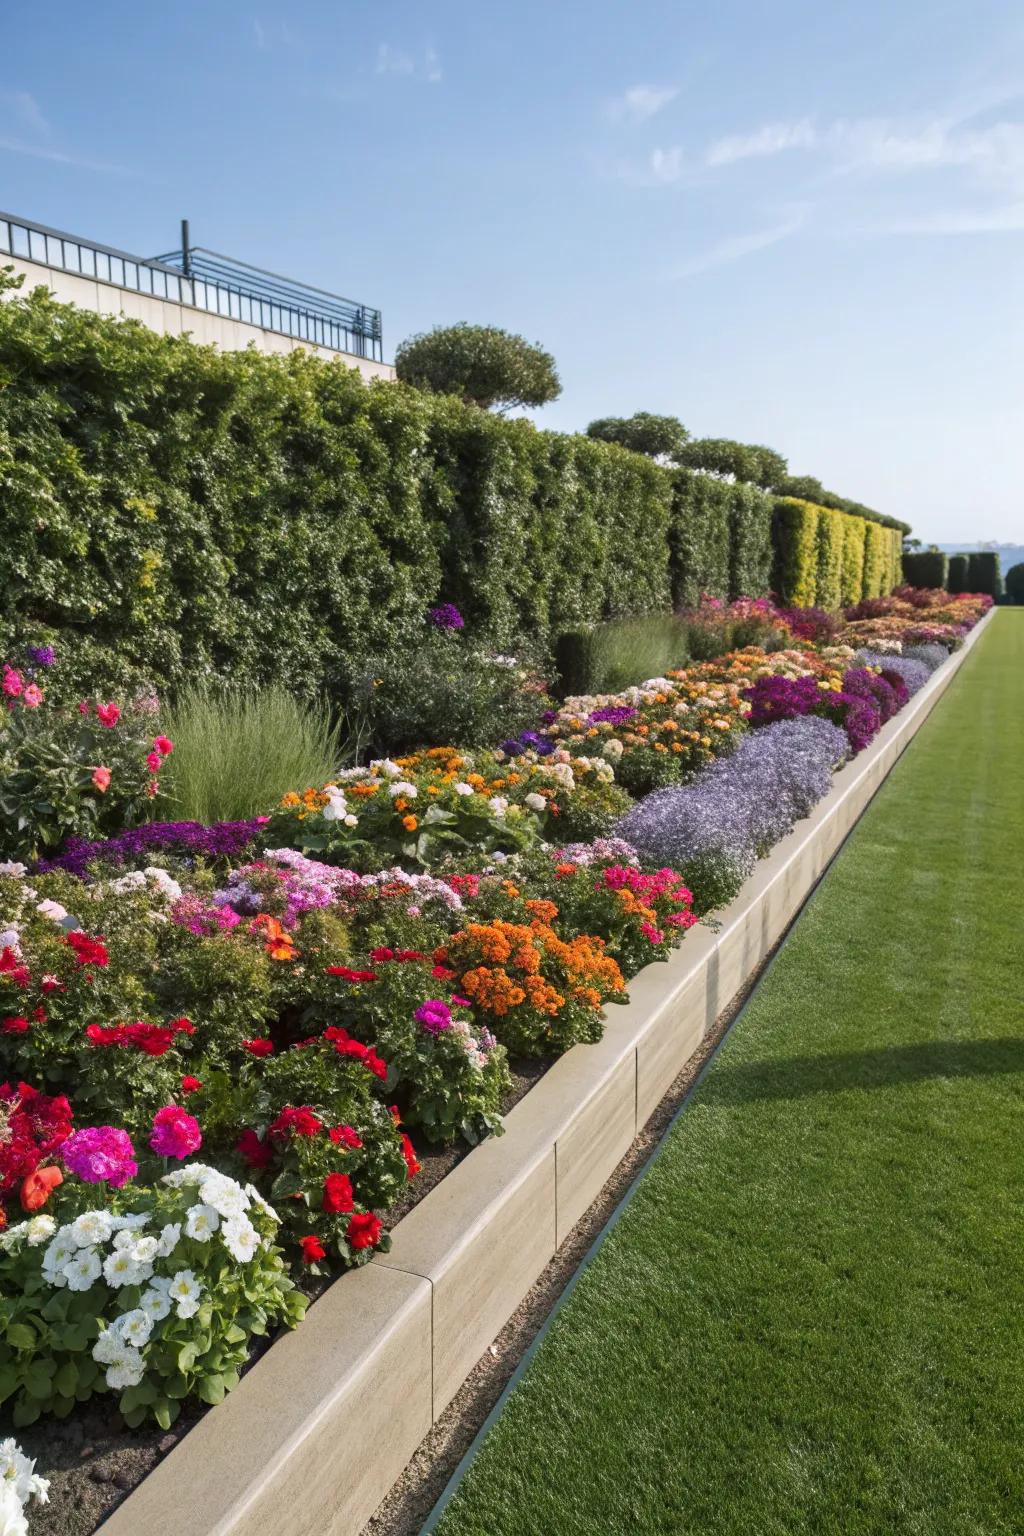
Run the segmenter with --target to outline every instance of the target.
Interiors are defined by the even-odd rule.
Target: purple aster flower
[[[515,757],[522,754],[525,750],[523,743],[515,739],[507,739],[501,743],[501,749],[508,757]]]
[[[53,646],[27,646],[27,655],[30,661],[38,666],[49,667],[55,664],[55,652]]]
[[[459,630],[464,627],[465,621],[459,610],[454,604],[447,603],[435,607],[429,610],[429,616],[431,621],[437,628],[445,630]]]
[[[601,723],[608,723],[613,726],[620,726],[636,716],[638,712],[634,707],[624,706],[605,706],[592,711],[588,718],[588,724],[595,725]]]
[[[84,879],[89,864],[94,861],[122,865],[131,857],[149,854],[150,850],[163,849],[194,857],[233,859],[252,848],[268,818],[254,818],[246,821],[213,823],[209,825],[196,822],[148,823],[125,831],[110,839],[93,841],[80,838],[68,838],[62,853],[52,859],[39,861],[35,869],[40,873],[62,868]]]

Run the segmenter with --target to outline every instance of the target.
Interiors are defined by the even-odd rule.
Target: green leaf
[[[6,1341],[15,1349],[22,1350],[34,1348],[37,1342],[37,1335],[34,1329],[26,1323],[11,1323],[6,1330]]]
[[[211,1405],[216,1405],[223,1401],[226,1389],[223,1377],[219,1375],[211,1375],[200,1380],[198,1387],[198,1395],[201,1400]]]
[[[53,1390],[55,1394],[72,1400],[78,1385],[78,1369],[74,1360],[67,1360],[57,1371],[53,1379]]]
[[[22,1428],[33,1424],[40,1416],[42,1409],[41,1403],[30,1398],[22,1397],[15,1404],[12,1416],[12,1423],[15,1428]]]

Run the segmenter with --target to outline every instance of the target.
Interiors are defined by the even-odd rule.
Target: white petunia
[[[525,805],[536,812],[542,812],[546,809],[547,803],[544,797],[536,793],[530,792],[525,797]]]
[[[13,1438],[8,1438],[0,1442],[0,1490],[11,1490],[21,1507],[34,1497],[39,1503],[46,1503],[48,1499],[49,1481],[34,1474],[35,1462],[26,1456]],[[6,1534],[8,1527],[0,1524],[0,1530]]]
[[[171,1305],[167,1289],[157,1289],[152,1286],[143,1293],[140,1299],[139,1308],[154,1322],[163,1320],[169,1314]]]
[[[70,1226],[70,1240],[79,1247],[90,1247],[107,1242],[113,1231],[110,1214],[101,1208],[85,1212],[74,1220]]]
[[[344,825],[350,828],[354,827],[358,825],[359,818],[350,813],[343,816],[343,821]]]
[[[138,1307],[127,1312],[118,1317],[114,1326],[122,1339],[129,1345],[140,1348],[148,1342],[153,1328],[153,1319],[145,1308]]]
[[[393,799],[402,796],[411,799],[416,798],[418,793],[416,786],[405,780],[399,780],[389,785],[389,794]]]
[[[0,864],[0,875],[9,876],[15,878],[22,878],[27,872],[27,866],[23,863],[15,861],[7,861]]]
[[[130,1230],[138,1230],[146,1226],[150,1219],[147,1213],[142,1212],[138,1213],[125,1213],[111,1217],[111,1225],[115,1231]]]
[[[142,1380],[144,1373],[144,1360],[139,1350],[129,1345],[123,1345],[119,1354],[106,1371],[106,1383],[113,1390],[120,1390],[138,1385]]]
[[[103,1274],[109,1285],[116,1289],[124,1286],[138,1284],[147,1279],[152,1272],[152,1266],[137,1263],[127,1248],[115,1248],[103,1263]]]
[[[239,1262],[250,1262],[260,1247],[259,1235],[249,1219],[244,1216],[228,1218],[221,1228],[221,1237],[231,1256]]]
[[[187,1269],[179,1271],[171,1280],[168,1295],[175,1306],[178,1317],[184,1319],[192,1317],[199,1309],[203,1289],[195,1277],[193,1271]]]
[[[458,781],[453,786],[455,792],[462,797],[471,796],[475,793],[473,786],[463,781]]]
[[[57,902],[50,899],[45,899],[37,904],[36,910],[43,916],[48,918],[56,923],[60,923],[68,916],[67,909]]]
[[[211,1170],[210,1175],[202,1181],[199,1190],[200,1201],[213,1207],[223,1218],[243,1214],[248,1207],[249,1201],[242,1188],[236,1181],[225,1175]]]
[[[494,795],[488,801],[488,805],[493,814],[497,817],[502,818],[508,810],[509,802],[505,797]]]
[[[207,1178],[213,1176],[221,1177],[216,1170],[208,1165],[196,1162],[187,1164],[163,1176],[161,1182],[172,1188],[201,1184]]]
[[[160,1257],[167,1257],[172,1254],[179,1241],[181,1233],[181,1223],[169,1223],[163,1227],[159,1239],[157,1252]]]
[[[188,1237],[204,1243],[209,1241],[220,1225],[220,1215],[212,1205],[198,1204],[189,1209],[186,1217],[185,1230]]]
[[[69,1289],[76,1292],[88,1290],[99,1277],[103,1267],[95,1248],[81,1248],[74,1255],[62,1268]]]
[[[29,1246],[38,1246],[47,1241],[54,1235],[57,1227],[56,1221],[52,1216],[45,1214],[40,1214],[29,1220],[25,1225],[27,1229],[26,1236]]]
[[[249,1198],[251,1203],[273,1219],[275,1223],[280,1223],[281,1218],[276,1211],[262,1196],[253,1184],[247,1183],[244,1187],[244,1191]]]

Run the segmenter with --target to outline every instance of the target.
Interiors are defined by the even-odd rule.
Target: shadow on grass
[[[826,1093],[894,1087],[933,1079],[1021,1074],[1024,1092],[1024,1036],[966,1041],[943,1041],[889,1046],[882,1049],[810,1056],[730,1066],[721,1063],[704,1084],[700,1094],[704,1105],[753,1103],[759,1100],[792,1099]]]

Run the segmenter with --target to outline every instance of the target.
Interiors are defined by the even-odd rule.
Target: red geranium
[[[266,1057],[273,1053],[275,1047],[270,1039],[261,1038],[248,1039],[241,1042],[242,1046],[256,1057]]]
[[[284,1138],[290,1134],[309,1137],[314,1135],[323,1129],[323,1123],[309,1106],[294,1107],[285,1106],[269,1127],[269,1136],[276,1138]]]
[[[372,982],[378,979],[375,972],[368,970],[360,970],[342,965],[333,965],[326,968],[326,974],[336,976],[352,982]]]
[[[333,1214],[350,1212],[354,1205],[354,1197],[351,1181],[347,1175],[339,1173],[331,1173],[325,1178],[322,1195],[322,1207],[324,1211]]]
[[[248,1128],[243,1131],[236,1145],[236,1149],[250,1167],[256,1169],[267,1169],[273,1160],[273,1151],[269,1143],[262,1140],[254,1129]]]
[[[328,1133],[330,1139],[333,1143],[342,1145],[349,1149],[358,1149],[363,1146],[363,1142],[355,1130],[351,1126],[343,1125],[331,1128]]]
[[[66,934],[66,942],[74,951],[77,964],[82,967],[89,965],[104,967],[109,964],[109,955],[100,935],[93,939],[80,930],[73,930]]]
[[[382,1229],[380,1220],[371,1212],[353,1214],[350,1220],[346,1235],[350,1247],[355,1250],[361,1250],[370,1247],[375,1247],[379,1241]]]
[[[421,1164],[417,1159],[411,1139],[407,1133],[401,1132],[401,1139],[402,1154],[406,1164],[408,1176],[410,1180],[421,1171]]]
[[[326,1257],[326,1252],[316,1235],[307,1235],[300,1239],[303,1261],[307,1264],[313,1264]]]

